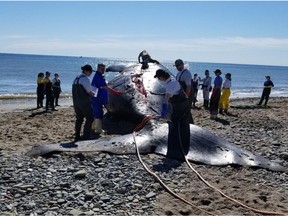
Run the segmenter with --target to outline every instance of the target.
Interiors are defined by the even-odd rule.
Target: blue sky
[[[201,62],[255,64],[288,66],[288,2],[284,1],[275,2],[259,1],[252,2],[246,1],[224,1],[220,2],[210,1],[184,1],[180,2],[172,1],[128,1],[124,2],[114,1],[88,1],[84,2],[66,1],[59,2],[55,1],[46,2],[36,1],[29,1],[25,2],[19,1],[0,1],[0,53],[18,53],[102,57],[136,59],[140,51],[146,49],[153,58],[160,60],[174,60],[181,57],[184,61]]]

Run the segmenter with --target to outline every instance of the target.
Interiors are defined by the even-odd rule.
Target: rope
[[[180,146],[186,162],[189,167],[204,183],[209,187],[220,193],[223,196],[229,200],[245,208],[257,213],[268,215],[287,215],[287,214],[280,212],[276,212],[266,211],[250,207],[231,197],[227,195],[219,189],[214,186],[207,181],[196,171],[188,160],[184,152],[181,138],[180,133],[180,126],[178,121],[178,132],[179,136]]]
[[[197,209],[206,213],[206,214],[213,215],[213,214],[205,210],[200,208],[188,201],[181,197],[175,193],[167,186],[166,185],[155,173],[149,170],[149,169],[144,163],[141,158],[138,147],[136,141],[135,134],[135,130],[133,133],[133,137],[136,150],[136,153],[138,158],[140,162],[143,166],[146,171],[155,178],[166,191],[170,194],[176,198],[193,207]]]
[[[153,172],[145,165],[141,158],[138,147],[136,141],[135,132],[139,131],[140,130],[145,126],[147,122],[154,118],[154,116],[145,116],[141,123],[135,127],[134,131],[133,132],[133,137],[137,156],[140,162],[143,166],[146,171],[155,178],[166,191],[170,194],[176,198],[193,207],[210,215],[214,215],[213,214],[205,210],[198,207],[175,193]],[[188,166],[198,177],[202,181],[209,187],[220,193],[223,196],[229,200],[241,206],[254,212],[266,215],[283,215],[283,216],[287,215],[287,214],[280,212],[278,212],[266,211],[250,207],[231,197],[227,195],[219,189],[214,186],[204,179],[201,175],[201,174],[196,171],[188,160],[184,152],[181,138],[180,133],[180,126],[178,121],[178,130],[180,146],[186,162]]]

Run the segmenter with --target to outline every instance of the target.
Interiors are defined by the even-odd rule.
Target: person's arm
[[[188,98],[190,96],[191,90],[191,86],[187,86],[185,92],[185,93],[187,96]]]
[[[100,87],[105,89],[111,94],[118,95],[122,94],[120,91],[113,89],[107,86],[102,86],[104,87]]]
[[[143,54],[143,52],[141,52],[138,56],[138,62],[141,63],[140,59]]]
[[[155,60],[151,58],[150,57],[150,61],[149,62],[153,63],[160,64],[159,61]]]

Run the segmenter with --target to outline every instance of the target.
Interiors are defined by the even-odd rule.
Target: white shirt
[[[77,78],[81,76],[81,77],[78,82],[80,84],[83,86],[87,93],[92,92],[92,88],[90,83],[90,79],[83,73],[77,76],[78,77],[74,80],[73,84],[77,84],[76,80]]]
[[[226,89],[230,89],[231,87],[231,81],[229,79],[225,79],[224,84],[223,82],[223,87],[221,88]]]
[[[166,89],[166,94],[168,94],[171,98],[174,95],[178,95],[181,88],[181,87],[178,81],[176,80],[172,77],[171,77],[167,79],[165,84],[167,85],[165,85]]]

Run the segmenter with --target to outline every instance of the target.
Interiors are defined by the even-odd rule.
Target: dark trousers
[[[47,111],[49,107],[51,107],[53,111],[54,109],[54,99],[52,91],[50,92],[46,91],[46,109]]]
[[[83,136],[84,139],[89,139],[91,134],[91,127],[94,120],[93,116],[92,107],[91,105],[86,106],[83,104],[74,104],[74,109],[76,114],[75,131],[75,137],[80,139],[81,127],[85,117],[86,119],[86,121],[84,125]]]
[[[190,129],[189,120],[186,114],[181,120],[174,122],[169,122],[168,142],[167,157],[168,157],[180,160],[184,160],[184,154],[185,156],[188,154],[190,145]]]
[[[58,90],[59,89],[55,89],[54,91],[53,89],[54,95],[54,100],[55,106],[56,106],[60,105],[58,104],[58,100],[60,95],[60,89]]]
[[[37,108],[43,107],[43,104],[44,96],[43,92],[38,93],[37,91]]]
[[[221,94],[221,90],[217,88],[218,89],[213,89],[213,90],[210,101],[210,114],[213,115],[217,115],[218,113],[219,102]]]
[[[259,104],[260,106],[265,98],[265,102],[264,105],[266,106],[268,102],[271,91],[271,89],[269,88],[264,88],[262,94]]]
[[[171,118],[171,122],[169,122],[168,143],[167,156],[171,158],[179,159],[180,160],[184,160],[184,155],[187,155],[189,151],[190,143],[190,130],[189,118],[188,116],[190,111],[190,116],[191,114],[189,106],[187,106],[187,99],[184,100],[180,98],[173,98],[171,101],[173,112],[172,110]]]

